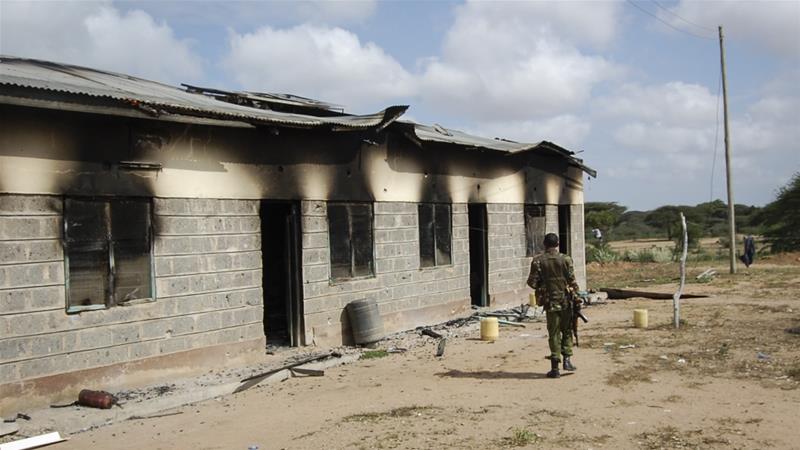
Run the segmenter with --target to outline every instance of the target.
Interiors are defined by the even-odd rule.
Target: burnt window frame
[[[547,204],[524,204],[523,210],[526,242],[526,257],[532,257],[544,251],[543,239],[546,232],[547,208]],[[531,217],[542,218],[543,222],[542,234],[537,240],[537,236],[533,236],[532,229],[529,223]],[[535,208],[539,214],[533,215],[528,213]]]
[[[327,203],[326,212],[326,220],[328,228],[329,252],[329,282],[333,284],[355,280],[373,278],[376,276],[376,268],[375,245],[374,241],[375,233],[375,223],[374,204],[370,202],[348,202],[336,201]],[[349,252],[350,266],[348,274],[344,276],[334,275],[334,247],[335,243],[332,226],[331,215],[331,206],[336,207],[344,207],[347,214],[347,235],[346,239],[350,242],[357,240],[361,242],[368,242],[370,247],[368,252],[364,253],[369,256],[369,273],[365,274],[357,274],[356,252],[351,244],[349,247]],[[369,214],[369,219],[367,222],[369,225],[369,237],[360,238],[353,235],[353,212],[351,208],[354,206],[361,208],[367,207]]]
[[[417,212],[418,216],[418,239],[420,262],[420,269],[424,269],[449,266],[453,266],[453,211],[452,204],[448,203],[424,202],[418,204]],[[433,240],[432,244],[434,261],[433,265],[423,265],[423,252],[422,213],[421,209],[424,207],[432,207],[431,213],[433,232]],[[437,225],[437,208],[445,207],[449,210],[447,216],[449,220],[448,227],[447,226],[449,241],[449,251],[448,255],[449,261],[440,263],[437,250],[439,239],[438,230],[441,230]]]
[[[65,310],[67,314],[74,314],[89,311],[104,310],[119,306],[128,306],[141,303],[152,303],[156,301],[156,284],[154,255],[155,251],[154,226],[154,214],[153,199],[149,197],[132,197],[72,196],[63,196],[62,201],[62,245],[64,257],[65,303]],[[136,298],[125,301],[117,301],[113,298],[115,290],[114,282],[119,276],[113,272],[115,266],[113,238],[110,234],[111,227],[110,223],[106,223],[107,235],[107,264],[106,268],[109,272],[109,286],[105,296],[103,304],[83,305],[72,305],[70,291],[70,260],[69,255],[70,251],[69,226],[69,209],[67,205],[71,201],[95,202],[103,204],[107,213],[104,221],[113,222],[111,215],[111,204],[115,202],[139,202],[147,205],[147,216],[148,262],[147,266],[149,271],[149,296]]]

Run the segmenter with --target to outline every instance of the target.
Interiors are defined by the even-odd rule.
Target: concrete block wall
[[[374,203],[374,248],[375,276],[344,281],[330,282],[330,262],[326,202],[305,200],[302,204],[303,284],[306,342],[320,344],[339,344],[350,340],[350,331],[344,307],[351,301],[364,298],[373,298],[378,303],[386,331],[393,332],[442,321],[468,309],[470,304],[469,281],[468,226],[466,204],[453,204],[452,265],[420,268],[418,217],[417,203],[381,202]]]
[[[587,286],[586,281],[586,267],[585,246],[584,223],[584,204],[574,204],[570,206],[570,234],[571,254],[574,264],[575,273],[576,279],[581,289],[585,290]]]
[[[526,299],[530,290],[525,284],[529,273],[531,258],[526,256],[526,235],[523,204],[487,204],[488,232],[488,289],[491,299],[491,306],[495,306],[519,303]]]
[[[63,252],[60,239],[63,226],[61,197],[51,196],[0,195],[0,384],[121,363],[198,348],[254,340],[263,342],[261,287],[260,230],[257,201],[154,199],[156,298],[154,302],[67,315],[65,311],[66,294]]]
[[[512,305],[527,301],[527,295],[531,290],[525,285],[530,269],[531,257],[526,257],[526,242],[523,204],[487,204],[489,260],[488,264],[489,282],[488,290],[492,299],[492,306]],[[583,228],[583,205],[571,205],[571,251],[575,266],[576,278],[580,286],[585,290],[586,284],[585,259]],[[558,205],[545,205],[545,233],[559,233]]]

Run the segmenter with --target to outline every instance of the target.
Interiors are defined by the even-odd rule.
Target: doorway
[[[567,255],[571,255],[570,229],[571,231],[570,214],[570,205],[559,205],[558,208],[559,252]]]
[[[489,306],[488,283],[488,239],[487,212],[485,204],[468,204],[469,243],[470,265],[470,285],[471,301],[472,305],[481,306]]]
[[[268,346],[299,346],[304,344],[300,250],[300,225],[299,204],[295,202],[282,202],[262,200],[260,209],[262,265],[262,288],[264,311],[263,324]]]

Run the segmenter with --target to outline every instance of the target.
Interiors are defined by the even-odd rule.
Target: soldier
[[[545,251],[533,258],[527,284],[536,291],[537,304],[543,307],[546,312],[548,336],[550,351],[551,369],[547,374],[547,378],[560,378],[559,364],[563,354],[563,369],[569,371],[577,370],[570,360],[572,353],[572,340],[571,327],[573,302],[576,296],[570,294],[575,294],[579,289],[575,279],[572,259],[567,255],[559,253],[559,237],[553,233],[547,233],[544,238]]]

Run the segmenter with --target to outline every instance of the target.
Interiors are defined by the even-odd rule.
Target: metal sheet
[[[543,141],[536,143],[523,143],[497,138],[492,139],[468,134],[457,130],[445,128],[439,125],[430,126],[404,121],[399,121],[397,126],[413,126],[414,137],[423,142],[434,142],[450,144],[471,148],[495,151],[514,155],[526,152],[549,152],[557,154],[567,159],[574,165],[593,177],[597,176],[596,171],[587,166],[579,158],[573,157],[574,153],[562,147],[547,141]]]
[[[132,109],[150,107],[155,118],[162,111],[214,118],[223,118],[258,123],[302,127],[330,127],[338,130],[380,128],[395,120],[406,111],[407,106],[393,106],[374,114],[357,116],[349,115],[322,117],[265,110],[224,102],[202,94],[188,92],[173,86],[126,75],[65,64],[4,56],[0,56],[0,85],[25,88],[48,92],[66,93],[84,97],[114,99],[129,105]]]

